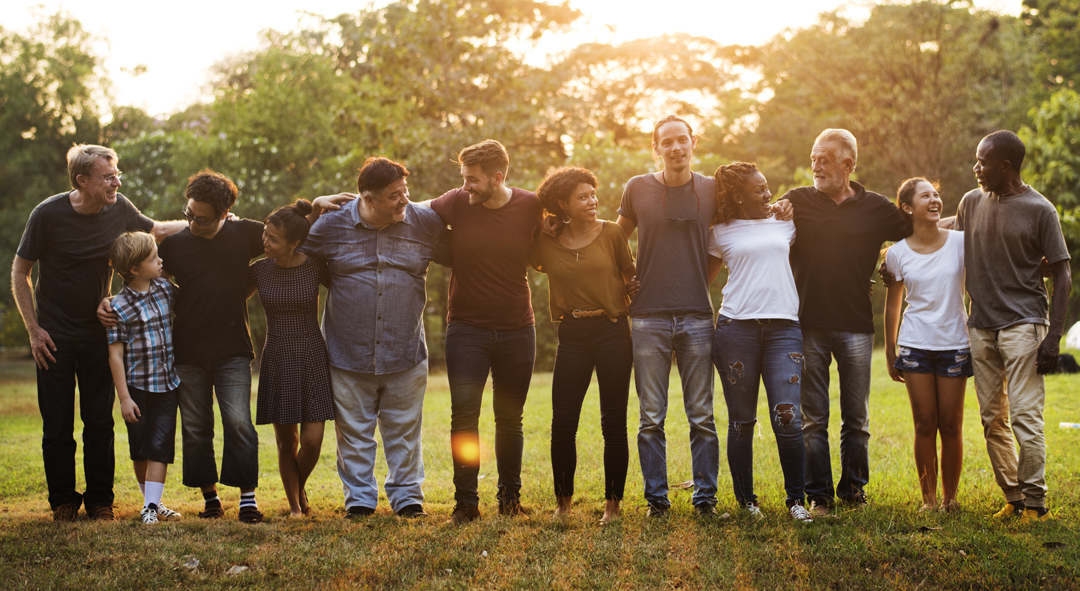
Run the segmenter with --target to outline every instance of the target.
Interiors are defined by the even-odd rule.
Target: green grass
[[[1060,421],[1080,422],[1080,376],[1049,376],[1046,408],[1047,478],[1055,521],[1029,526],[991,521],[988,516],[1003,504],[986,456],[971,382],[965,416],[965,462],[960,494],[964,509],[959,515],[918,514],[919,496],[911,449],[911,416],[904,388],[888,379],[880,350],[875,357],[872,399],[870,508],[805,526],[793,525],[783,508],[782,480],[774,441],[767,423],[755,443],[756,484],[766,518],[753,523],[736,512],[723,453],[720,474],[720,509],[737,517],[703,523],[691,516],[690,490],[673,490],[673,516],[662,522],[645,518],[635,444],[637,401],[632,392],[627,416],[631,434],[630,474],[622,519],[603,528],[597,524],[603,504],[602,447],[595,383],[581,421],[576,505],[571,519],[554,520],[549,457],[550,374],[535,375],[525,413],[524,503],[535,510],[528,521],[496,516],[491,399],[487,395],[481,425],[483,463],[480,484],[482,520],[459,528],[443,524],[453,505],[452,466],[449,451],[449,396],[444,376],[432,376],[425,405],[426,506],[432,517],[420,522],[404,522],[391,515],[383,496],[376,516],[359,523],[344,522],[341,485],[336,475],[333,430],[328,428],[320,462],[308,487],[314,517],[299,521],[286,520],[287,506],[278,481],[272,428],[260,427],[260,501],[267,522],[254,526],[236,523],[237,489],[222,489],[227,519],[207,523],[197,518],[202,496],[180,484],[180,454],[168,477],[165,500],[186,518],[148,528],[135,520],[142,501],[127,458],[127,437],[116,407],[117,523],[52,523],[40,457],[40,426],[32,368],[23,363],[0,364],[0,581],[9,589],[206,587],[211,588],[520,588],[851,589],[874,588],[923,589],[1080,589],[1080,431],[1057,428]],[[677,376],[673,371],[669,435],[669,476],[672,484],[690,480],[689,447]],[[839,412],[833,415],[834,472],[838,469]],[[725,433],[726,414],[717,382],[717,422]],[[249,567],[245,573],[225,575],[233,564]],[[193,556],[200,562],[194,570],[182,566]],[[758,417],[767,416],[763,392]],[[386,477],[380,456],[379,481]]]

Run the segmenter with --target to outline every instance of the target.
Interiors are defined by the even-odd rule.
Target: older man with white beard
[[[834,503],[834,495],[856,507],[868,504],[865,488],[870,477],[868,456],[870,367],[874,338],[873,312],[870,296],[873,274],[883,242],[899,240],[910,234],[910,225],[898,208],[884,196],[867,190],[861,185],[849,179],[857,164],[857,143],[852,133],[842,129],[826,129],[816,139],[810,156],[815,186],[794,188],[782,197],[794,204],[797,237],[791,252],[792,267],[800,299],[800,317],[804,346],[804,368],[801,394],[804,442],[806,447],[806,494],[815,515],[826,515]],[[830,412],[829,369],[834,357],[839,365],[841,428],[840,439],[841,477],[834,490],[828,434]]]

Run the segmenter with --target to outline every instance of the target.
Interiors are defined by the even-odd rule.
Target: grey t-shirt
[[[637,317],[660,313],[712,315],[713,311],[709,292],[707,269],[709,229],[716,210],[714,179],[695,173],[692,181],[677,187],[666,187],[650,173],[634,177],[627,182],[619,209],[620,215],[636,223],[638,232],[637,275],[641,288],[629,305],[630,316]]]
[[[1023,323],[1047,325],[1049,303],[1041,272],[1041,262],[1044,257],[1052,264],[1070,258],[1063,236],[1055,207],[1037,191],[1030,187],[1018,195],[1003,197],[977,189],[970,191],[962,199],[957,212],[956,229],[964,231],[966,288],[972,302],[968,326],[989,330],[996,330]]]

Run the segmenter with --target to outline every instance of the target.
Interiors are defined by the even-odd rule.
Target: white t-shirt
[[[898,345],[933,351],[968,349],[970,345],[964,301],[964,238],[962,232],[950,232],[944,246],[932,254],[919,254],[910,249],[905,239],[888,248],[885,265],[898,281],[904,281],[907,305],[898,336]]]
[[[750,220],[733,219],[726,223],[719,223],[713,226],[710,233],[708,254],[723,260],[729,270],[728,280],[723,290],[723,298],[720,313],[729,318],[742,320],[776,318],[798,321],[799,299],[789,261],[790,247],[796,237],[794,221],[780,221],[774,218]]]

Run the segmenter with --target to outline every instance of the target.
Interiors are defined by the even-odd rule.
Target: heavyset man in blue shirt
[[[334,396],[338,452],[338,472],[344,486],[346,517],[370,516],[377,506],[378,488],[374,475],[377,445],[373,435],[378,424],[389,472],[383,487],[393,510],[401,517],[424,517],[422,484],[424,477],[421,437],[423,399],[427,383],[427,350],[422,317],[427,299],[425,283],[429,262],[449,265],[449,231],[435,212],[409,203],[405,167],[384,157],[368,158],[358,175],[358,198],[337,211],[324,215],[314,224],[301,250],[328,263],[332,277],[323,320],[323,330],[329,353]]]

